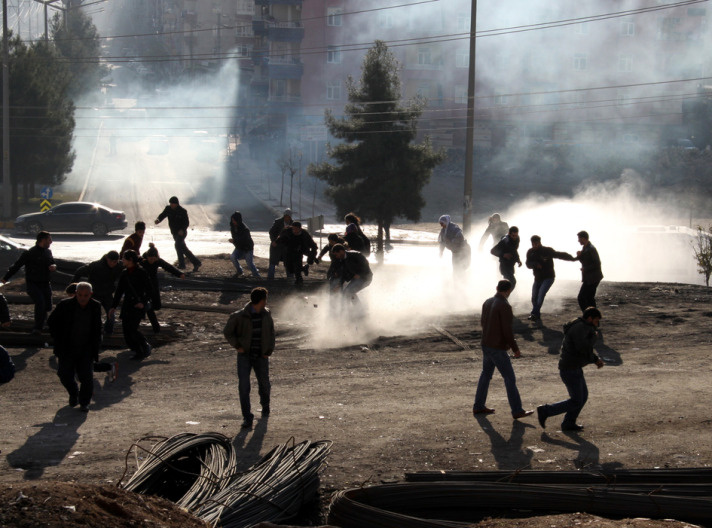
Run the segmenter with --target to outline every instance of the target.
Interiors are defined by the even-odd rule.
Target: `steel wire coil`
[[[625,493],[610,490],[576,489],[528,484],[506,484],[491,482],[433,482],[382,485],[339,492],[335,494],[329,509],[328,522],[343,528],[359,528],[365,526],[380,528],[397,526],[401,528],[447,528],[468,526],[494,509],[513,510],[530,510],[542,514],[553,511],[564,512],[586,512],[597,515],[623,517],[671,518],[683,521],[709,523],[712,519],[712,500],[708,498],[697,498]]]

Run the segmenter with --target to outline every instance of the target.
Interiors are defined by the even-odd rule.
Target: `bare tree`
[[[291,147],[284,152],[277,162],[282,174],[282,187],[280,195],[280,206],[283,206],[282,197],[284,190],[285,175],[289,172],[290,178],[289,208],[293,210],[293,182],[295,175],[299,172],[299,168],[301,161],[301,156],[299,156],[296,149]]]
[[[697,238],[695,242],[693,242],[693,249],[699,273],[704,275],[706,285],[709,287],[710,276],[712,275],[712,226],[710,226],[706,232],[701,226],[697,226]]]

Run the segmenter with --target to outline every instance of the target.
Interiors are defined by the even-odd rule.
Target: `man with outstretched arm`
[[[201,266],[201,262],[188,248],[185,242],[189,225],[189,218],[187,210],[180,205],[177,197],[173,196],[169,198],[169,203],[155,220],[154,224],[159,224],[164,218],[168,217],[169,228],[174,239],[178,262],[178,269],[185,269],[185,257],[194,265],[192,272],[197,272]]]

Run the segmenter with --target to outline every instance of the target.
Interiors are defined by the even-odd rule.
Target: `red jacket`
[[[515,352],[520,351],[513,335],[512,328],[513,313],[511,306],[506,298],[498,292],[494,297],[487,299],[484,303],[482,309],[481,321],[482,329],[482,338],[481,345],[500,350],[509,350],[510,348]]]

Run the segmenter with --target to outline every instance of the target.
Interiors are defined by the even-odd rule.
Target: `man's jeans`
[[[531,315],[538,317],[540,316],[541,309],[546,295],[556,279],[552,278],[548,278],[541,281],[535,281],[532,288],[532,310]]]
[[[588,391],[582,368],[576,369],[560,369],[560,376],[567,389],[569,395],[569,399],[552,404],[548,404],[544,406],[546,416],[548,417],[566,413],[561,426],[574,426],[578,417],[588,398]]]
[[[258,271],[254,263],[252,250],[242,250],[235,248],[230,257],[231,261],[233,264],[238,274],[242,274],[243,270],[239,262],[240,259],[244,259],[247,267],[249,268],[253,276],[259,276]]]
[[[513,415],[523,412],[521,400],[516,384],[516,380],[511,361],[506,350],[500,350],[482,345],[483,357],[483,365],[482,372],[478,382],[473,410],[481,410],[485,408],[489,385],[495,368],[495,366],[504,379],[509,404]]]
[[[514,264],[509,264],[505,262],[500,262],[499,268],[501,274],[504,279],[509,280],[512,286],[513,291],[517,282],[515,276],[515,271]]]
[[[270,404],[270,394],[271,386],[269,378],[269,359],[265,357],[252,357],[247,353],[241,353],[237,357],[238,388],[242,415],[245,420],[250,420],[253,416],[251,411],[250,396],[250,371],[254,370],[258,385],[258,391],[260,398],[262,409],[269,408]]]
[[[355,305],[360,305],[360,301],[358,297],[357,293],[362,290],[369,286],[372,280],[371,278],[366,279],[360,278],[354,278],[345,285],[343,289],[343,295],[345,299]]]
[[[38,282],[26,281],[26,291],[34,303],[34,329],[42,331],[47,315],[52,309],[52,290],[49,282]]]

